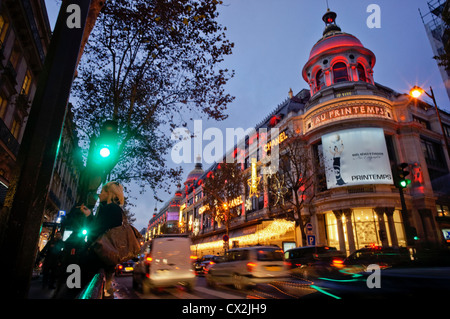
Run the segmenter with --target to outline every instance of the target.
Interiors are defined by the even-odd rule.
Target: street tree
[[[318,188],[322,185],[325,180],[324,169],[320,159],[320,154],[313,154],[314,152],[300,136],[295,135],[290,137],[280,145],[278,170],[267,177],[266,182],[269,193],[270,215],[275,216],[280,214],[284,215],[287,219],[295,222],[296,229],[299,229],[302,238],[302,242],[306,243],[306,233],[305,228],[306,224],[310,222],[311,216],[314,212],[309,209],[309,204],[313,199]]]
[[[219,1],[181,0],[177,1],[157,0],[107,0],[104,5],[85,50],[72,91],[72,99],[75,105],[75,119],[80,137],[85,147],[98,136],[104,121],[111,120],[117,124],[117,158],[104,174],[123,182],[136,181],[142,188],[149,184],[151,188],[168,189],[169,183],[173,183],[181,173],[181,168],[168,167],[165,158],[174,141],[170,140],[170,132],[177,127],[185,127],[194,115],[217,120],[226,119],[226,107],[234,98],[225,92],[225,85],[235,72],[220,67],[225,56],[232,53],[233,44],[225,37],[226,28],[217,22]]]
[[[242,197],[246,176],[239,163],[225,163],[218,163],[215,170],[210,171],[202,184],[203,200],[203,204],[206,208],[204,212],[210,216],[213,220],[225,226],[226,234],[229,235],[229,230],[233,219],[239,216],[242,209]]]

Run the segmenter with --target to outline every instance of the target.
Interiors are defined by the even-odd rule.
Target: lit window
[[[0,15],[0,42],[3,43],[5,43],[4,42],[8,28],[9,24],[10,23],[6,20],[5,19],[3,15]]]
[[[346,64],[342,62],[337,62],[333,67],[333,71],[334,83],[342,82],[345,81],[349,81],[348,75],[347,68]]]
[[[21,125],[20,121],[16,119],[14,119],[12,124],[11,131],[12,135],[17,139],[18,139],[18,137]]]
[[[6,112],[8,101],[7,99],[0,95],[0,118],[4,119],[5,114]]]
[[[27,71],[25,75],[22,87],[21,94],[28,95],[30,89],[31,83],[31,75],[30,71]]]

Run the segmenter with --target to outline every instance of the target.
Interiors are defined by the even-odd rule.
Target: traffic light
[[[78,237],[86,242],[87,242],[88,234],[89,232],[87,228],[83,228],[79,230]]]
[[[108,120],[104,122],[102,127],[100,131],[100,134],[96,141],[96,148],[95,153],[97,156],[97,161],[102,164],[108,161],[112,161],[113,159],[117,157],[118,145],[117,126],[117,122],[112,120]]]
[[[407,163],[402,163],[398,165],[398,187],[401,188],[406,188],[411,182],[411,180],[406,178],[410,173],[407,169],[408,166],[409,168],[409,164]]]

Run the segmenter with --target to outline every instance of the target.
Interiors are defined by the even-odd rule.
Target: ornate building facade
[[[243,185],[242,197],[232,201],[242,214],[234,219],[229,234],[230,247],[260,244],[275,244],[284,249],[309,244],[334,246],[348,254],[367,245],[400,246],[414,247],[424,245],[438,246],[450,245],[450,184],[449,177],[450,157],[442,134],[450,135],[450,114],[379,84],[374,79],[375,55],[354,36],[342,31],[336,23],[336,13],[329,11],[322,17],[326,27],[322,36],[313,47],[302,71],[302,76],[309,86],[309,90],[302,90],[296,95],[289,91],[289,97],[255,127],[255,135],[247,136],[244,145],[249,145],[263,128],[269,133],[265,141],[258,145],[265,150],[276,144],[283,150],[283,142],[295,136],[306,142],[312,158],[320,158],[319,165],[324,167],[323,179],[314,182],[314,196],[303,208],[302,214],[310,221],[308,233],[314,241],[303,242],[298,227],[283,214],[274,214],[274,202],[265,186],[253,195],[248,185]],[[201,174],[189,175],[180,205],[179,222],[189,225],[181,230],[192,234],[193,249],[198,255],[222,253],[225,228],[204,214],[201,184],[216,167],[216,163]],[[251,163],[252,151],[246,148],[240,150],[237,146],[224,155],[242,155],[242,168],[251,176],[256,173],[264,181],[261,171],[264,163],[257,153],[255,167]],[[411,182],[400,194],[395,175],[399,163],[405,163]],[[270,128],[277,128],[277,135],[270,136]]]

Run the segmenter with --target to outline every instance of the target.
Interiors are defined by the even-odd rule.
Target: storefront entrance
[[[392,209],[391,212],[380,210],[377,211],[373,208],[355,208],[337,211],[331,211],[325,212],[326,233],[328,244],[342,250],[344,244],[347,254],[364,247],[372,245],[399,246],[406,246],[406,239],[401,217],[400,211]],[[340,233],[343,238],[340,242]],[[349,227],[351,227],[351,232],[349,233]]]

